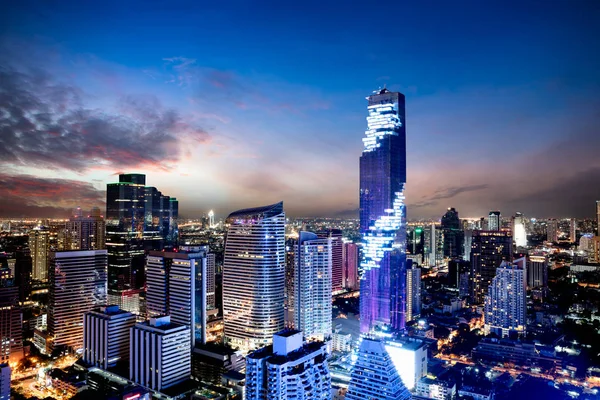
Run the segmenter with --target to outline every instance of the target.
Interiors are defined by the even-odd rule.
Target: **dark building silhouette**
[[[444,239],[443,250],[444,257],[455,258],[462,257],[463,253],[464,232],[462,230],[458,212],[453,208],[449,208],[442,218],[441,221],[441,225]]]
[[[471,286],[472,300],[476,303],[482,303],[485,295],[490,284],[496,273],[496,270],[503,261],[512,261],[513,254],[512,235],[510,232],[500,231],[473,231],[472,235],[471,252]]]

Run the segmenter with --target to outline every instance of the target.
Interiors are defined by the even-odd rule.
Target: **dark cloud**
[[[429,201],[432,201],[452,198],[462,193],[480,190],[485,189],[490,186],[486,184],[475,184],[477,185],[458,186],[439,189],[435,191],[433,197],[428,198]]]
[[[166,169],[180,158],[180,144],[187,139],[202,141],[208,140],[208,134],[200,128],[187,123],[176,111],[163,108],[157,100],[150,96],[125,96],[118,103],[118,114],[112,114],[96,109],[87,108],[83,105],[81,89],[55,82],[49,75],[40,71],[21,72],[5,67],[0,67],[0,152],[2,156],[0,164],[16,166],[59,168],[80,171],[95,167],[122,168],[145,166]]]
[[[105,203],[105,191],[96,189],[93,185],[85,182],[63,179],[47,179],[35,177],[28,175],[18,175],[14,176],[0,173],[0,213],[0,217],[60,217],[67,216],[72,208],[80,206],[85,210],[95,206],[103,208]]]

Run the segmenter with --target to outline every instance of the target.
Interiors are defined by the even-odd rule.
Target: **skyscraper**
[[[120,174],[118,183],[107,183],[106,233],[106,247],[108,251],[108,286],[110,303],[118,305],[122,309],[138,314],[140,313],[140,298],[145,284],[144,267],[144,250],[162,250],[164,246],[171,246],[177,243],[178,237],[178,232],[176,220],[178,216],[178,203],[176,199],[164,195],[154,187],[146,187],[145,174]]]
[[[80,251],[58,252],[51,254],[49,276],[48,336],[48,352],[60,349],[80,350],[83,346],[83,329],[82,322],[83,314],[92,310],[94,306],[105,304],[106,298],[103,298],[102,290],[106,288],[107,250],[93,250],[91,251]]]
[[[419,317],[421,310],[421,269],[412,264],[411,267],[406,270],[406,287],[407,291],[406,300],[406,321],[408,322]]]
[[[597,236],[600,236],[600,200],[597,200],[596,203],[596,212],[597,220],[596,218],[597,226]]]
[[[404,186],[406,182],[406,147],[405,98],[403,94],[382,89],[367,98],[368,106],[367,128],[363,142],[364,146],[360,160],[360,229],[364,245],[361,263],[360,302],[360,316],[361,332],[366,333],[378,325],[389,325],[395,330],[404,329],[405,323],[406,215],[404,197]]]
[[[513,237],[516,247],[527,247],[527,240],[526,223],[525,218],[521,212],[517,212],[513,219]]]
[[[559,228],[558,221],[555,219],[549,219],[546,226],[547,228],[547,241],[555,243],[558,242],[558,232]]]
[[[212,308],[209,304],[209,292],[214,299],[214,278],[209,280],[209,274],[214,275],[214,254],[210,254],[208,246],[199,246],[187,252],[183,251],[177,252],[150,251],[147,258],[147,277],[146,304],[148,317],[155,317],[163,315],[170,315],[172,323],[188,326],[192,345],[197,340],[202,343],[207,343],[206,323],[208,319],[207,311]]]
[[[569,238],[571,243],[576,243],[577,239],[576,230],[577,232],[577,220],[573,218],[572,217],[569,221],[570,225],[569,228]]]
[[[17,362],[23,357],[23,346],[22,333],[23,329],[22,322],[22,310],[18,307],[19,295],[18,289],[14,284],[14,278],[11,274],[9,268],[5,267],[0,263],[0,363]]]
[[[366,399],[375,400],[407,400],[412,398],[411,394],[403,383],[395,365],[383,342],[379,340],[367,338],[363,338],[358,353],[358,357],[351,371],[351,378],[346,396],[346,400],[362,400]]]
[[[350,290],[354,290],[358,289],[358,285],[359,281],[358,276],[358,264],[359,260],[358,245],[354,243],[343,243],[343,288]]]
[[[327,349],[325,343],[318,341],[303,343],[302,332],[295,330],[287,330],[275,334],[273,338],[273,345],[255,351],[246,357],[246,375],[245,400],[268,400],[275,399],[298,400],[304,399],[319,400],[330,400],[331,380],[327,360]]]
[[[533,254],[528,257],[527,268],[527,282],[530,289],[541,288],[546,288],[548,284],[548,258],[544,255],[539,255]]]
[[[526,279],[525,258],[517,260],[513,263],[505,261],[501,265],[497,270],[496,275],[488,289],[488,293],[485,299],[484,326],[486,334],[495,333],[502,337],[508,336],[512,332],[523,334],[526,328]]]
[[[35,228],[29,232],[29,247],[31,251],[32,265],[32,280],[46,281],[48,278],[48,257],[50,249],[49,242],[49,230],[41,226]]]
[[[246,352],[271,344],[273,335],[284,328],[284,299],[286,254],[285,249],[285,216],[282,202],[262,207],[241,210],[231,213],[225,221],[229,226],[226,237],[223,270],[223,302],[225,343]]]
[[[88,216],[84,216],[80,213],[75,213],[66,224],[65,229],[66,233],[65,244],[65,250],[100,250],[105,248],[105,221],[98,208],[94,207]]]
[[[500,211],[490,211],[488,218],[488,228],[486,228],[490,231],[498,231],[500,230],[502,226],[501,219],[501,215]]]
[[[0,363],[0,400],[11,400],[10,391],[11,373],[11,369],[8,363]]]
[[[463,252],[463,248],[464,234],[462,230],[459,215],[455,208],[449,208],[446,213],[442,216],[441,223],[443,234],[443,253],[444,257],[453,258],[461,257]]]
[[[329,230],[318,232],[317,235],[320,238],[331,238],[332,240],[331,248],[332,258],[332,270],[331,274],[332,278],[332,292],[336,293],[341,291],[343,287],[343,250],[342,231],[338,229],[329,229]]]
[[[487,288],[496,274],[496,270],[504,260],[512,260],[513,250],[512,236],[510,232],[500,231],[473,231],[472,235],[471,258],[471,281],[472,300],[476,303],[482,303],[485,295],[487,294]]]
[[[305,338],[323,340],[330,339],[332,332],[332,303],[331,296],[332,246],[333,238],[318,238],[315,233],[301,231],[294,254],[294,289],[291,294],[293,303],[294,328],[303,332]]]

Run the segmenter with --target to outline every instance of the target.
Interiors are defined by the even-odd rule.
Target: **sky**
[[[592,217],[600,189],[600,1],[461,1],[377,2],[307,1],[303,2],[231,1],[225,2],[135,1],[5,1],[0,8],[0,217],[65,217],[73,207],[104,207],[106,183],[118,181],[118,172],[146,173],[147,184],[179,199],[181,217],[195,218],[213,209],[219,218],[237,209],[283,201],[288,216],[358,217],[358,168],[367,114],[365,97],[382,86],[406,94],[408,176],[406,191],[408,219],[440,218],[448,207],[455,207],[462,217],[479,217],[497,209],[507,216],[519,211],[533,217]]]

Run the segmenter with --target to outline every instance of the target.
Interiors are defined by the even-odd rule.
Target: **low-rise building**
[[[457,393],[456,382],[449,380],[432,379],[428,377],[424,377],[417,383],[416,392],[415,390],[416,395],[426,398],[440,400],[451,400],[455,398]]]

